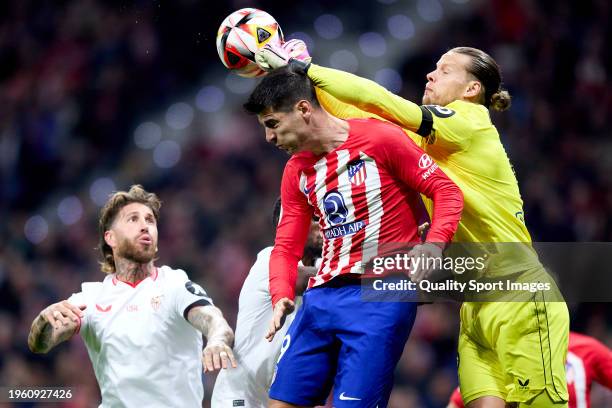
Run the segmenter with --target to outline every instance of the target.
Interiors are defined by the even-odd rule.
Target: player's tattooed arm
[[[204,348],[202,359],[205,372],[218,370],[222,368],[228,368],[231,363],[232,368],[237,366],[236,361],[231,348],[234,340],[234,334],[231,328],[223,316],[221,310],[216,307],[211,305],[194,307],[188,312],[187,319],[189,323],[204,335],[207,339],[205,350]]]
[[[71,304],[67,301],[63,301],[51,305],[41,311],[37,317],[33,321],[28,338],[28,346],[31,351],[35,353],[46,353],[60,343],[69,339],[73,334],[77,332],[81,324],[82,312],[86,307],[84,304],[78,307]]]

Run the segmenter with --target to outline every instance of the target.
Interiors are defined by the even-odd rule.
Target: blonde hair
[[[145,191],[141,185],[132,185],[128,192],[122,191],[117,191],[111,195],[101,211],[98,225],[99,233],[99,248],[101,255],[100,267],[102,272],[109,274],[117,272],[116,271],[112,248],[106,242],[104,238],[105,232],[109,230],[121,209],[127,205],[133,203],[140,203],[149,207],[152,211],[155,217],[156,221],[159,221],[159,211],[161,206],[161,202],[155,194]]]
[[[457,47],[450,50],[450,51],[471,57],[471,64],[466,67],[468,73],[475,77],[481,84],[483,89],[481,92],[479,102],[487,107],[500,112],[508,109],[511,105],[511,96],[507,90],[502,89],[502,77],[500,68],[496,62],[490,55],[479,49],[468,47]]]

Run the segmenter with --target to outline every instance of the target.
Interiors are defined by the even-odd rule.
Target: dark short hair
[[[288,112],[301,100],[306,100],[316,106],[320,106],[316,95],[314,86],[309,78],[305,75],[295,71],[289,66],[285,66],[274,70],[267,74],[251,93],[247,102],[243,105],[246,111],[252,114],[259,114],[270,107],[273,111]]]
[[[482,85],[484,93],[481,90],[480,103],[489,108],[499,111],[507,110],[511,104],[511,97],[507,90],[502,88],[502,77],[501,70],[496,61],[488,54],[480,49],[469,47],[455,47],[449,51],[469,56],[471,60],[470,66],[466,67],[468,72],[476,78]]]

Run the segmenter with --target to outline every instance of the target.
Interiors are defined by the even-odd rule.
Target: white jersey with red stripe
[[[374,257],[389,250],[382,245],[420,243],[416,227],[429,218],[419,193],[432,198],[435,204],[427,242],[449,242],[455,232],[462,208],[462,194],[458,188],[420,148],[405,135],[401,128],[389,123],[373,119],[348,120],[349,132],[347,140],[328,154],[317,156],[310,152],[302,152],[294,155],[286,164],[281,187],[282,211],[270,264],[270,287],[273,303],[284,297],[293,298],[298,261],[301,257],[313,213],[319,217],[321,230],[324,236],[323,263],[316,276],[310,280],[309,287],[321,285],[337,276],[347,274],[363,274],[365,265]]]
[[[211,305],[212,301],[200,286],[190,281],[185,272],[164,266],[155,269],[155,273],[135,285],[117,280],[114,275],[107,275],[103,282],[88,282],[82,284],[82,291],[71,296],[68,301],[75,305],[87,305],[81,323],[80,332],[88,351],[101,392],[102,400],[100,407],[201,407],[203,397],[202,372],[202,335],[184,318],[191,307]]]

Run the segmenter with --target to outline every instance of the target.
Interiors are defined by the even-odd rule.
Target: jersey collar
[[[112,284],[116,286],[118,282],[121,282],[130,286],[134,288],[146,279],[151,278],[151,280],[156,281],[156,280],[158,276],[158,269],[156,266],[155,268],[151,274],[151,275],[139,281],[134,283],[121,280],[116,277],[116,273],[112,275]]]

